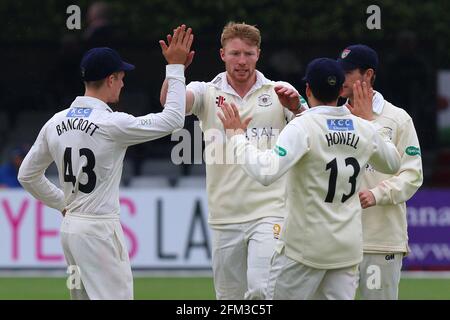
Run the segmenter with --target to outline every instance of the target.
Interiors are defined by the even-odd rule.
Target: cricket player
[[[245,158],[243,168],[248,175],[267,186],[277,181],[288,172],[288,213],[272,261],[267,294],[267,299],[354,299],[356,288],[357,266],[362,260],[362,243],[361,208],[357,192],[360,188],[362,177],[359,173],[368,162],[379,171],[391,174],[397,172],[400,164],[400,157],[394,145],[388,141],[384,141],[372,123],[351,114],[345,106],[336,106],[345,76],[337,61],[326,58],[320,58],[312,61],[307,67],[305,80],[307,84],[306,93],[310,109],[304,112],[289,123],[280,134],[273,150],[259,151],[246,140],[244,135],[247,119],[241,122],[238,108],[233,104],[225,104],[219,114],[225,129],[230,130],[231,142],[237,155]],[[366,86],[360,87],[356,108],[370,107],[371,93]]]
[[[359,196],[363,210],[362,219],[363,226],[364,252],[363,262],[359,265],[359,288],[362,299],[380,299],[393,300],[398,299],[398,288],[401,274],[402,260],[409,250],[408,243],[406,208],[405,202],[412,197],[422,184],[423,176],[421,156],[419,142],[413,121],[406,111],[393,105],[384,98],[381,93],[375,91],[372,103],[372,108],[376,123],[383,127],[386,133],[396,147],[401,157],[401,163],[400,170],[393,174],[385,174],[368,165],[363,170],[363,179]],[[373,49],[365,45],[358,44],[349,46],[342,51],[338,61],[345,71],[346,79],[343,88],[342,96],[348,98],[347,106],[353,114],[361,116],[359,112],[353,108],[354,101],[353,84],[357,81],[365,81],[371,89],[375,80],[378,64],[378,55]]]
[[[115,112],[106,104],[118,102],[126,71],[134,70],[134,66],[123,61],[115,50],[108,48],[94,48],[86,52],[81,62],[81,73],[85,86],[85,95],[76,98],[69,108],[55,114],[44,126],[40,132],[35,143],[21,165],[18,176],[20,182],[25,189],[46,205],[62,212],[64,216],[61,228],[61,237],[64,254],[68,265],[75,267],[81,277],[82,287],[71,289],[71,299],[133,299],[133,280],[128,253],[119,219],[119,187],[124,156],[128,146],[156,139],[169,134],[175,130],[183,127],[185,112],[185,86],[184,67],[193,39],[191,29],[183,25],[175,29],[171,45],[161,44],[163,54],[168,63],[166,67],[166,78],[169,84],[169,94],[164,112],[137,117],[122,112]],[[57,165],[62,191],[46,179],[44,171],[54,161]]]
[[[225,72],[220,73],[210,82],[192,82],[187,86],[186,103],[186,113],[197,115],[204,134],[206,171],[209,216],[208,221],[212,229],[212,264],[215,290],[217,299],[264,299],[263,293],[267,284],[271,257],[276,239],[279,235],[286,211],[286,179],[282,178],[268,188],[253,180],[244,173],[233,157],[228,157],[232,153],[224,138],[223,126],[216,113],[224,101],[236,103],[242,115],[252,116],[245,138],[264,150],[276,141],[277,134],[295,114],[307,108],[306,102],[289,83],[271,81],[255,68],[260,56],[261,34],[256,27],[242,23],[229,22],[224,28],[221,37],[220,56],[225,65]],[[161,92],[161,101],[164,105],[168,84],[164,82]]]

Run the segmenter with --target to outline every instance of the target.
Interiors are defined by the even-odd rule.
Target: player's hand
[[[363,209],[371,207],[376,205],[376,200],[372,192],[368,190],[364,190],[360,192],[359,193],[359,197],[361,205],[361,206]]]
[[[186,30],[186,25],[182,25],[177,27],[174,31],[173,36],[167,38],[170,43],[166,43],[163,39],[159,41],[163,54],[168,64],[184,64],[192,62],[193,56],[194,54],[190,51],[193,41],[193,36],[191,27]]]
[[[370,121],[374,119],[373,112],[372,102],[373,98],[373,89],[368,86],[366,82],[361,83],[358,79],[353,85],[353,98],[352,105],[346,104],[351,113],[357,116]]]
[[[192,62],[194,58],[195,52],[193,50],[189,52],[186,62],[183,64],[185,65],[185,69],[187,69]],[[172,41],[172,35],[168,34],[167,37],[167,44],[168,42],[169,46]]]
[[[227,102],[223,102],[222,106],[221,104],[222,113],[220,112],[216,113],[222,122],[225,130],[226,130],[227,136],[232,136],[237,134],[241,134],[245,132],[250,121],[251,121],[251,117],[247,118],[243,121],[241,121],[238,109],[234,103],[228,104]]]
[[[64,209],[61,213],[62,213],[63,217],[65,217],[66,211],[68,210]]]
[[[298,107],[300,102],[300,97],[299,93],[295,90],[291,88],[286,87],[279,85],[278,85],[274,87],[275,93],[276,93],[281,104],[285,107],[292,112],[296,114],[301,112],[305,110],[300,109],[299,111]]]

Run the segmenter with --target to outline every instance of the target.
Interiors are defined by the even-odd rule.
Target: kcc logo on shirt
[[[89,117],[92,111],[92,109],[90,108],[71,108],[66,116],[69,117]]]
[[[327,125],[329,130],[338,131],[349,131],[354,130],[353,122],[352,119],[327,119]]]

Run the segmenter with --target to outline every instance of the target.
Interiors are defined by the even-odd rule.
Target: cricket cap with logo
[[[81,74],[83,81],[95,81],[103,79],[116,72],[123,71],[130,71],[136,68],[135,66],[129,63],[123,61],[118,52],[113,49],[106,47],[97,47],[89,50],[85,53],[82,59],[80,64]]]
[[[337,61],[345,71],[351,71],[357,69],[364,69],[362,70],[373,69],[376,73],[378,66],[379,60],[376,51],[366,45],[361,44],[357,44],[346,47],[341,53]]]
[[[327,95],[331,94],[332,95],[338,93],[342,86],[345,80],[345,76],[344,72],[341,67],[337,62],[338,61],[328,58],[317,58],[310,62],[307,67],[305,76],[303,79],[310,87],[313,92],[320,92]]]

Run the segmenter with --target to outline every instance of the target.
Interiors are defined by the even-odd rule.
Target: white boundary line
[[[450,271],[402,271],[401,276],[402,278],[409,279],[450,279]]]

